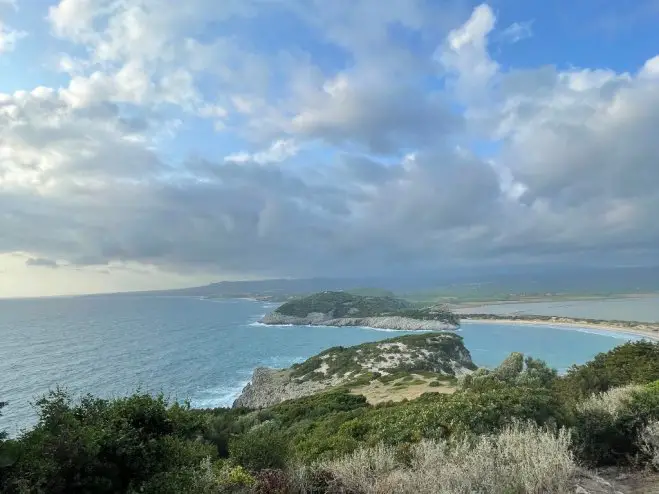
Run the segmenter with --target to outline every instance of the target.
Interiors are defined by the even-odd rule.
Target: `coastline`
[[[454,331],[459,329],[459,325],[451,324],[443,321],[430,319],[418,319],[400,316],[345,317],[337,318],[328,318],[323,314],[318,313],[305,317],[289,316],[273,312],[260,319],[258,323],[268,326],[286,326],[290,325],[303,326],[346,327],[358,327],[374,329],[400,331]]]
[[[499,324],[505,324],[527,326],[545,326],[552,327],[559,326],[568,329],[586,329],[598,331],[605,333],[612,333],[623,334],[643,337],[655,341],[659,341],[659,330],[654,331],[649,329],[644,329],[621,327],[610,324],[603,324],[555,321],[539,319],[533,319],[521,320],[502,317],[498,318],[479,319],[477,318],[463,318],[460,323]]]

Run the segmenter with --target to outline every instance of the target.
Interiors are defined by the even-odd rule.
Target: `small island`
[[[454,330],[459,327],[460,320],[458,316],[443,306],[418,307],[410,302],[390,296],[365,296],[343,292],[325,291],[287,302],[262,318],[261,323],[271,325],[300,325],[368,327],[380,329],[403,330],[429,330],[433,331]]]

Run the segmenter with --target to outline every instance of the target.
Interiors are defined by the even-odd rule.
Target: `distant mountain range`
[[[598,268],[574,266],[547,267],[534,266],[530,267],[502,268],[498,271],[463,273],[431,273],[427,272],[384,277],[281,279],[247,281],[225,281],[198,287],[134,293],[130,295],[189,296],[220,298],[248,297],[277,300],[327,290],[338,290],[355,291],[361,294],[381,295],[384,291],[414,298],[481,299],[523,296],[574,295],[605,295],[654,292],[659,291],[659,267],[632,267]]]

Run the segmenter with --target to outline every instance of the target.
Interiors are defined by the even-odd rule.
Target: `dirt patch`
[[[376,380],[370,382],[369,384],[352,388],[350,392],[356,395],[364,395],[368,403],[372,405],[390,401],[397,402],[406,399],[411,400],[417,398],[425,393],[438,393],[449,394],[454,392],[456,388],[448,384],[443,383],[433,386],[429,384],[435,380],[416,374],[412,374],[414,381],[406,381],[402,378],[386,383]]]
[[[580,494],[659,494],[659,474],[655,472],[626,471],[615,468],[610,468],[596,472],[591,472],[583,471],[577,480],[576,485],[576,492]]]

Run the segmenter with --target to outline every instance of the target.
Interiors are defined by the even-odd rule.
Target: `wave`
[[[220,386],[202,391],[199,396],[191,399],[190,403],[193,408],[201,409],[208,408],[231,407],[234,401],[241,393],[244,388],[250,381],[250,379],[246,380],[231,386]]]
[[[248,326],[267,327],[292,327],[296,325],[291,324],[265,324],[258,321],[254,321],[254,322],[248,324]]]
[[[554,329],[572,331],[596,335],[606,336],[618,339],[630,340],[635,341],[644,339],[644,336],[629,332],[605,329],[601,329],[563,326],[555,325],[537,325]]]

